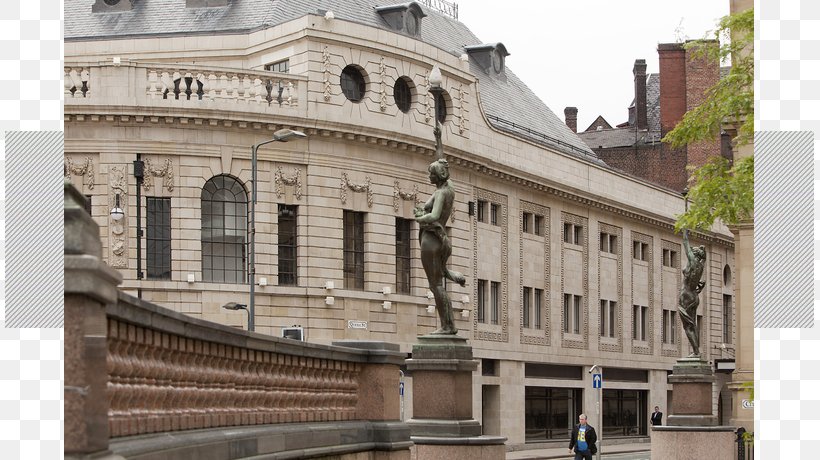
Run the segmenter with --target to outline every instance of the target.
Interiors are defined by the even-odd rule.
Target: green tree
[[[754,31],[754,9],[749,10],[722,18],[712,40],[696,40],[685,45],[695,58],[702,57],[723,61],[731,57],[731,71],[708,90],[706,99],[702,104],[687,112],[679,123],[662,139],[676,149],[692,143],[717,137],[724,123],[737,125],[737,135],[733,140],[736,147],[753,141],[754,127],[754,63],[753,59]],[[728,225],[753,216],[753,204],[754,165],[752,157],[743,158],[732,164],[718,156],[692,172],[688,197],[690,204],[688,211],[678,218],[675,228],[708,229],[718,218]],[[714,38],[720,42],[720,46],[714,46]]]

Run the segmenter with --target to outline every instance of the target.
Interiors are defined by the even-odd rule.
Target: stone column
[[[65,332],[64,355],[65,382],[64,387],[65,438],[64,451],[66,458],[82,458],[94,453],[94,458],[122,458],[111,455],[108,449],[109,442],[106,355],[107,323],[105,309],[106,304],[116,303],[118,296],[117,286],[121,281],[121,275],[101,261],[101,246],[98,227],[84,208],[84,196],[67,182],[64,188],[64,252]]]
[[[413,418],[407,422],[411,430],[411,438],[415,445],[415,456],[418,460],[429,459],[447,459],[504,458],[506,438],[498,436],[482,436],[481,424],[472,416],[472,375],[479,363],[473,359],[472,350],[465,338],[449,335],[428,335],[418,337],[418,343],[413,346],[412,358],[406,361],[408,371],[413,374]]]

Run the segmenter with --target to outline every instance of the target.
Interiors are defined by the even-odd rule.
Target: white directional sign
[[[367,321],[348,320],[348,328],[353,329],[367,329],[367,325],[368,325]]]
[[[593,389],[598,389],[602,388],[602,378],[601,374],[593,374],[592,377],[592,385]]]
[[[741,401],[742,408],[747,409],[753,409],[754,407],[754,400],[742,399],[742,403]]]

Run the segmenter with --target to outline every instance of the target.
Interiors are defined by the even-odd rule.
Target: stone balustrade
[[[161,99],[215,101],[222,100],[243,104],[273,105],[277,104],[281,107],[297,107],[299,102],[298,90],[299,80],[292,75],[270,72],[260,72],[213,70],[197,68],[148,67],[146,93],[150,99]]]
[[[90,75],[88,67],[64,67],[64,91],[66,100],[73,98],[83,98],[90,97],[89,79]]]

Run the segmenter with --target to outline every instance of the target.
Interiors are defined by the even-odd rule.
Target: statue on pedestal
[[[705,286],[705,282],[700,280],[704,269],[706,256],[705,247],[701,245],[691,249],[688,237],[688,229],[683,229],[683,243],[688,262],[683,271],[683,284],[679,298],[679,312],[684,330],[693,349],[693,353],[688,356],[692,358],[700,358],[700,341],[697,320],[697,308],[699,304],[699,295]]]
[[[455,192],[449,177],[448,163],[441,154],[428,168],[430,182],[436,186],[436,190],[424,205],[417,206],[414,210],[415,219],[420,225],[419,238],[422,263],[428,279],[429,289],[433,294],[441,326],[434,334],[455,334],[459,331],[454,325],[452,306],[444,284],[445,278],[464,286],[466,281],[463,274],[449,270],[446,265],[452,251],[452,246],[446,231],[445,226],[453,210]],[[437,144],[437,151],[441,152],[441,130],[436,126],[435,133]]]

